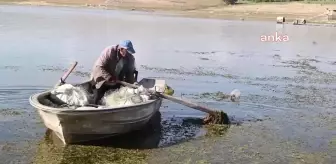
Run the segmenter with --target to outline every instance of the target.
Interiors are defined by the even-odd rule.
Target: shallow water
[[[135,12],[120,12],[114,11],[52,7],[10,6],[0,6],[0,73],[3,77],[0,83],[0,160],[9,163],[29,163],[33,161],[37,163],[77,163],[84,159],[90,163],[133,163],[137,161],[141,163],[221,163],[225,162],[250,163],[254,162],[265,163],[335,163],[335,124],[336,58],[334,49],[336,32],[334,28],[311,26],[276,25],[272,22],[252,22],[163,17]],[[74,146],[60,148],[45,138],[50,136],[36,112],[29,104],[28,99],[30,95],[54,85],[68,66],[74,61],[79,62],[75,72],[68,78],[67,82],[77,82],[86,78],[95,60],[105,46],[118,43],[122,39],[131,39],[137,52],[136,59],[140,77],[153,77],[167,80],[167,83],[175,89],[175,96],[181,96],[206,105],[223,110],[228,113],[234,123],[223,136],[207,136],[207,128],[185,118],[201,118],[206,114],[165,101],[161,110],[162,116],[160,134],[148,132],[150,141],[153,135],[156,142],[150,147],[160,147],[155,149],[137,151],[133,150],[96,147]],[[217,101],[207,95],[220,91],[228,93],[237,87],[242,93],[240,104],[224,101]],[[289,42],[260,42],[260,35],[273,35],[276,31],[289,36]],[[100,156],[107,153],[115,155],[107,156]]]

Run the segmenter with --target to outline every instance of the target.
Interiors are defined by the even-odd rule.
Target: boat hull
[[[100,139],[112,136],[125,133],[142,128],[160,108],[163,100],[159,98],[142,103],[123,107],[102,109],[84,110],[78,110],[55,108],[44,105],[40,102],[42,98],[51,93],[47,91],[45,92],[36,94],[30,97],[30,104],[36,108],[46,127],[52,130],[62,141],[65,145],[70,144],[94,140]]]

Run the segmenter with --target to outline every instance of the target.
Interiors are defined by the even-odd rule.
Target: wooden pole
[[[207,107],[202,106],[191,102],[189,102],[185,100],[180,99],[166,94],[158,93],[157,93],[160,97],[164,98],[179,104],[195,109],[209,114],[214,115],[215,113],[215,111],[214,110]]]
[[[77,65],[79,63],[76,61],[61,78],[58,83],[56,83],[55,87],[62,85],[62,84],[67,78]]]
[[[162,93],[155,92],[157,93],[154,93],[161,97],[174,102],[191,108],[207,113],[213,115],[216,113],[214,109],[209,109],[211,108],[206,107],[190,102],[172,96]],[[117,83],[120,83],[122,85],[133,88],[138,88],[139,86],[122,81],[117,81]]]

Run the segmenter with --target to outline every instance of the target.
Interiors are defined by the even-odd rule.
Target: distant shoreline
[[[210,0],[206,2],[198,0],[178,0],[174,1],[166,0],[124,0],[126,1],[118,0],[89,0],[90,4],[85,3],[89,1],[81,0],[58,0],[47,0],[43,1],[29,0],[20,0],[16,1],[8,0],[0,0],[0,4],[11,5],[22,5],[45,6],[54,6],[73,7],[88,8],[107,9],[122,10],[141,11],[161,14],[165,15],[200,18],[208,18],[234,20],[249,20],[272,21],[275,23],[278,16],[282,16],[286,18],[286,24],[292,24],[293,21],[297,19],[306,19],[308,25],[315,25],[336,26],[336,21],[328,21],[326,13],[328,12],[327,8],[332,10],[336,8],[336,4],[312,4],[297,2],[275,3],[247,3],[247,2],[229,6],[224,4],[221,0]],[[124,3],[117,3],[122,2]]]

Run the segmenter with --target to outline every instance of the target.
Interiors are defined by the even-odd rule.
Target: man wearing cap
[[[114,45],[106,47],[103,51],[100,56],[95,63],[92,70],[91,76],[92,86],[93,84],[94,104],[98,104],[99,100],[103,97],[105,92],[111,87],[111,83],[114,88],[120,87],[120,85],[115,83],[115,79],[116,80],[124,81],[132,84],[136,82],[134,75],[135,72],[137,72],[135,68],[135,59],[133,55],[135,52],[132,42],[129,40],[123,40],[118,45]]]

